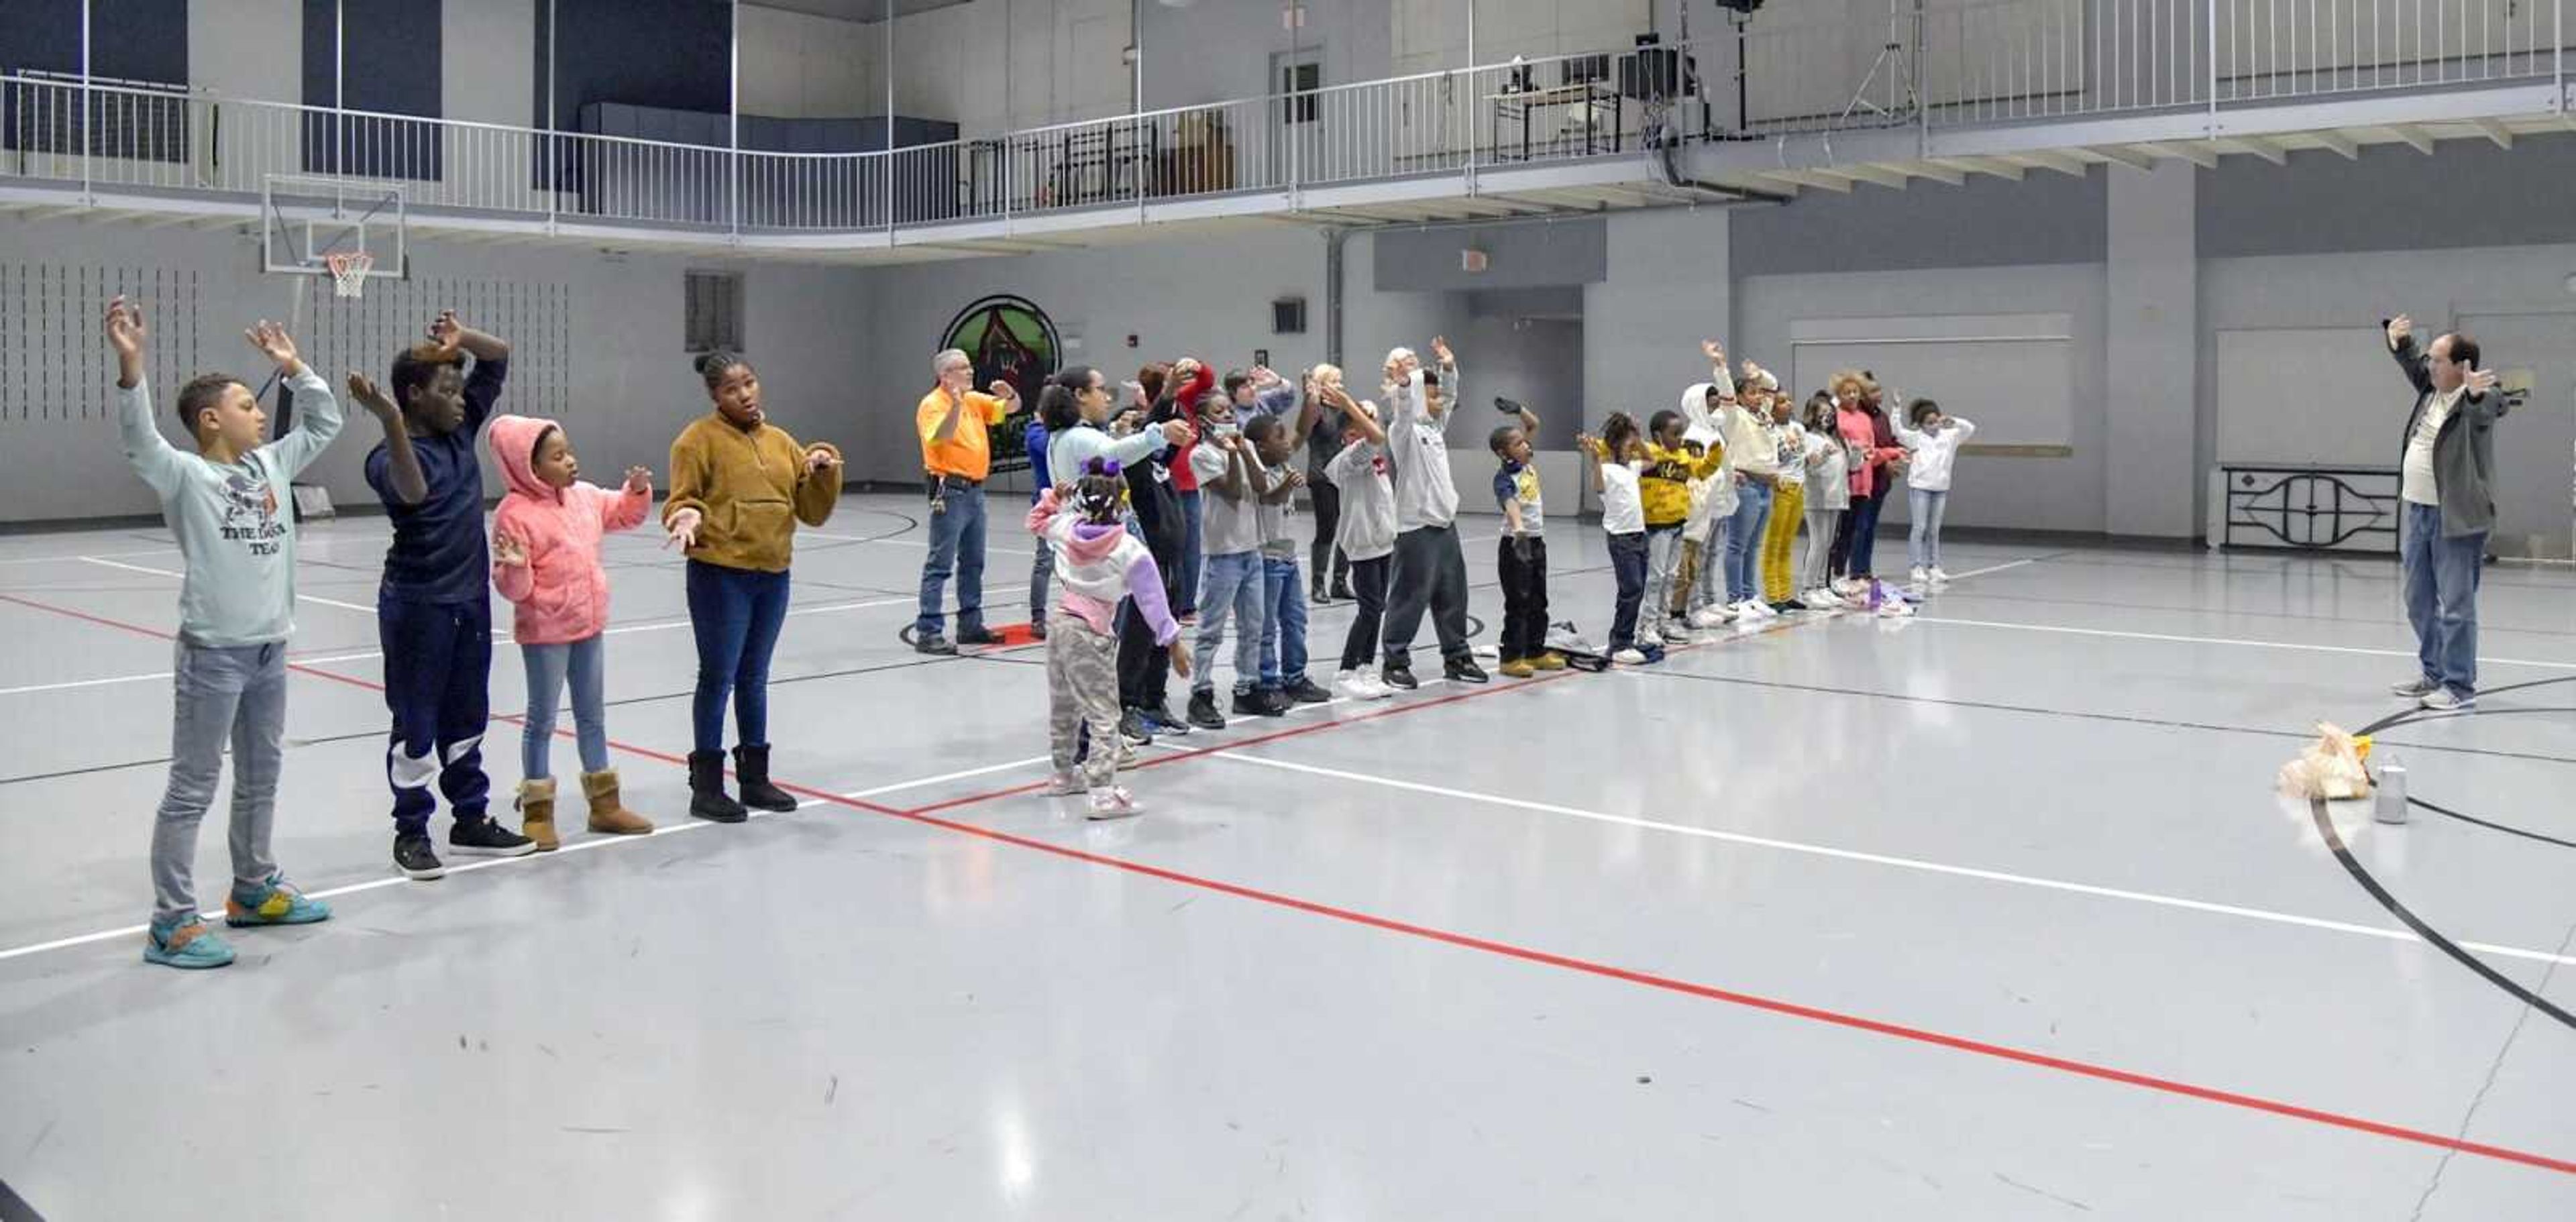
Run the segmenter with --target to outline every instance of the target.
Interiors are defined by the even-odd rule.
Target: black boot
[[[772,784],[769,778],[770,747],[766,744],[758,746],[744,745],[735,748],[736,779],[740,789],[742,803],[749,807],[774,812],[794,811],[799,804],[796,798]]]
[[[720,751],[694,751],[688,758],[692,796],[690,810],[691,816],[719,823],[743,823],[748,817],[745,807],[726,794],[723,773],[724,754]]]

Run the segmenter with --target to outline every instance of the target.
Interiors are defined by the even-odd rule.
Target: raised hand
[[[652,470],[642,466],[634,466],[627,470],[623,487],[628,491],[649,494],[652,490]]]
[[[685,550],[696,547],[698,531],[702,520],[701,512],[693,507],[674,513],[665,524],[666,536],[663,546],[666,550],[675,543]]]
[[[263,318],[253,327],[244,332],[246,340],[281,369],[291,372],[301,363],[295,342],[282,327]]]
[[[2412,335],[2413,325],[2411,318],[2402,314],[2390,320],[2387,326],[2387,338],[2392,347],[2400,346]]]
[[[1715,339],[1707,339],[1702,342],[1702,350],[1705,357],[1715,364],[1723,366],[1726,359],[1726,352],[1722,342]]]
[[[818,445],[808,449],[804,456],[805,469],[810,473],[814,473],[838,466],[840,461],[831,450]]]
[[[443,310],[427,329],[427,335],[431,342],[443,351],[452,351],[460,347],[463,328],[453,309]]]
[[[1444,365],[1454,363],[1454,354],[1444,337],[1436,335],[1432,341],[1432,349],[1437,360]]]
[[[345,384],[350,397],[383,424],[391,425],[399,414],[399,407],[378,385],[361,372],[353,370],[346,373]]]
[[[1186,421],[1176,418],[1165,422],[1160,426],[1169,445],[1176,447],[1186,447],[1196,440],[1197,432]]]
[[[148,330],[138,304],[130,303],[126,297],[118,295],[109,303],[104,321],[104,326],[109,344],[122,361],[139,361],[148,337]]]
[[[997,379],[989,386],[989,392],[993,397],[1009,401],[1016,401],[1020,395],[1014,386],[1006,380]]]
[[[492,554],[496,563],[513,567],[527,566],[529,557],[524,543],[514,536],[506,534],[495,534],[492,544]]]
[[[1307,479],[1304,472],[1291,469],[1288,473],[1284,485],[1291,490],[1302,488],[1307,485]]]
[[[2466,375],[2465,386],[2470,394],[2481,395],[2498,385],[2498,376],[2491,370],[2477,369],[2471,371]]]

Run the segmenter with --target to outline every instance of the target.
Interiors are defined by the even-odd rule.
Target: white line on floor
[[[104,567],[152,575],[175,580],[185,580],[185,574],[181,572],[126,563],[97,556],[84,555],[76,558],[82,561]],[[342,609],[374,615],[378,609],[374,606],[357,604],[309,594],[297,594],[299,600]]]
[[[94,556],[74,555],[55,555],[16,557],[0,559],[0,565],[24,565],[72,562],[88,559],[125,558],[179,554],[179,549],[172,547],[126,552],[98,554]]]
[[[1915,623],[2154,641],[2412,659],[2417,657],[2416,651],[2152,633],[2039,624],[2013,623],[1945,618],[1926,615],[1915,617]],[[2576,661],[2529,660],[2481,656],[2478,660],[2481,665],[2501,665],[2576,671]]]
[[[2031,557],[1989,566],[1952,575],[1949,580],[1958,581],[2017,568],[2037,563],[2038,557]]]
[[[1487,794],[1228,751],[1213,755],[1242,763],[1381,786],[1422,794],[1760,848],[2063,892],[2420,944],[2423,940],[2411,930],[2346,922],[2185,898],[1949,864],[1611,814],[1555,804]],[[2555,964],[2576,964],[2576,956],[2482,943],[2464,942],[2460,945],[2483,953]]]

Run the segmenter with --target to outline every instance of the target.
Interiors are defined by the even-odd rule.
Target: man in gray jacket
[[[2493,527],[2493,426],[2511,407],[2491,371],[2478,368],[2480,349],[2467,334],[2442,334],[2420,355],[2414,343],[2411,320],[2401,315],[2385,324],[2388,347],[2416,396],[2404,437],[2401,464],[2401,559],[2407,615],[2419,641],[2420,677],[2393,685],[2392,690],[2436,711],[2463,710],[2474,703],[2476,671],[2476,596],[2486,542]]]

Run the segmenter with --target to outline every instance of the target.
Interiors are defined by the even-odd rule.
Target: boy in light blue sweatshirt
[[[309,924],[329,918],[329,907],[300,893],[273,861],[271,840],[286,698],[285,641],[292,631],[295,536],[290,499],[292,479],[340,432],[343,416],[327,385],[301,362],[292,338],[265,319],[245,335],[274,364],[295,395],[297,428],[263,445],[266,417],[249,388],[226,375],[199,375],[181,388],[177,408],[198,449],[192,454],[167,443],[152,420],[151,395],[143,373],[148,332],[141,310],[120,295],[109,304],[103,328],[119,362],[117,409],[123,448],[136,473],[154,490],[186,560],[174,670],[173,759],[150,854],[156,902],[143,955],[147,962],[182,968],[221,968],[236,954],[200,917],[193,880],[198,825],[211,802],[228,741],[235,754],[230,839],[234,877],[225,905],[228,926]]]

